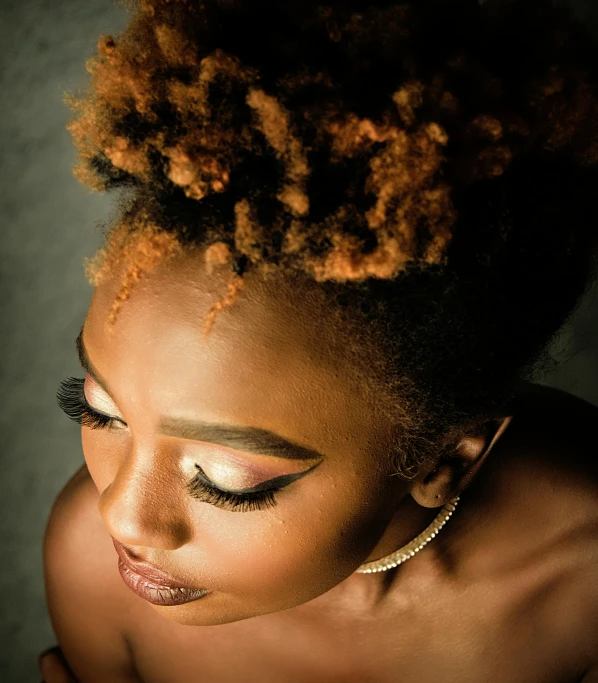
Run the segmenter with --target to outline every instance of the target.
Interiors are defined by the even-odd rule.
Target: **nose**
[[[126,461],[122,461],[112,481],[102,492],[99,498],[98,508],[108,532],[122,543],[134,547],[149,547],[167,550],[175,550],[189,542],[192,536],[192,528],[188,515],[185,485],[181,472],[172,465],[158,466],[154,458],[142,458],[131,455]]]

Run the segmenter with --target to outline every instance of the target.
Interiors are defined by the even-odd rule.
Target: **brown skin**
[[[351,377],[331,334],[327,340],[313,328],[313,317],[327,315],[310,298],[307,307],[280,306],[278,283],[262,289],[250,280],[238,305],[221,315],[207,341],[200,336],[203,315],[212,303],[219,278],[203,277],[199,257],[190,255],[166,263],[135,289],[112,333],[104,324],[115,292],[112,281],[97,288],[84,327],[83,339],[91,362],[110,389],[114,404],[96,384],[86,394],[91,405],[126,422],[128,429],[83,430],[83,448],[90,473],[100,494],[99,511],[110,534],[144,559],[179,578],[214,592],[208,598],[174,607],[153,606],[156,611],[169,620],[188,625],[221,624],[291,608],[318,597],[349,578],[351,601],[368,606],[384,585],[384,576],[352,575],[362,562],[386,555],[411,540],[433,520],[441,506],[457,494],[482,463],[485,443],[480,438],[461,445],[466,473],[444,467],[430,478],[425,471],[414,484],[387,475],[381,465],[389,455],[389,426],[378,416],[373,398],[359,391],[359,376]],[[183,488],[194,475],[196,462],[204,468],[224,463],[230,449],[161,435],[155,427],[161,417],[211,418],[265,428],[321,452],[326,457],[313,471],[278,494],[278,505],[263,511],[231,512],[194,500]],[[277,476],[303,471],[316,464],[234,452],[238,462],[231,464],[237,489],[256,484],[248,479],[247,468],[260,467],[257,483]],[[226,478],[213,481],[226,488]]]
[[[142,680],[195,681],[199,665],[210,683],[238,680],[250,670],[256,681],[335,681],[395,681],[399,669],[406,683],[437,680],[441,672],[464,680],[522,681],[569,681],[588,664],[590,642],[584,632],[585,614],[578,609],[581,583],[597,582],[587,568],[589,547],[596,554],[596,470],[560,492],[563,475],[537,458],[554,441],[545,424],[502,416],[487,436],[468,436],[458,445],[459,463],[426,468],[414,482],[387,477],[380,465],[387,456],[389,427],[376,411],[375,397],[361,393],[358,378],[343,361],[343,350],[312,321],[326,318],[314,284],[298,297],[281,297],[284,283],[266,285],[250,281],[236,306],[220,315],[209,339],[201,339],[202,317],[220,293],[224,279],[203,273],[200,258],[188,254],[161,266],[135,288],[112,333],[104,325],[118,281],[117,275],[96,288],[84,328],[84,341],[92,364],[109,386],[114,405],[100,389],[86,387],[87,400],[98,409],[125,420],[126,429],[83,430],[83,450],[91,479],[89,501],[99,513],[94,539],[114,574],[106,577],[106,591],[122,591],[123,625]],[[213,465],[230,450],[158,434],[158,416],[212,418],[266,428],[326,455],[313,471],[278,494],[278,505],[262,511],[232,512],[193,499],[185,489],[197,463]],[[175,607],[153,606],[132,593],[119,578],[109,534],[167,572],[213,592],[201,600]],[[453,517],[427,547],[394,571],[370,575],[354,574],[360,563],[387,555],[419,534],[437,514],[440,506],[467,489]],[[241,468],[226,476],[247,477],[247,467],[269,473],[262,480],[309,468],[310,463],[232,452]],[[511,414],[522,415],[537,396],[523,391]],[[539,613],[534,633],[521,626],[521,614]],[[559,643],[559,669],[546,657]],[[555,578],[570,588],[555,595]],[[570,453],[584,449],[571,437]],[[586,602],[596,604],[595,593],[585,593]],[[562,448],[555,462],[564,461]]]

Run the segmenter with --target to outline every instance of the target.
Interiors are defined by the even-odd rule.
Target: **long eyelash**
[[[243,512],[248,511],[265,509],[277,505],[274,494],[277,489],[271,489],[266,491],[256,492],[245,494],[236,494],[219,489],[211,485],[200,479],[199,475],[187,484],[187,488],[192,495],[203,502],[206,502],[226,510]]]
[[[115,423],[123,424],[121,421],[98,412],[87,403],[84,392],[84,379],[71,377],[62,381],[56,395],[57,401],[59,406],[67,416],[79,424],[94,429],[112,428]]]
[[[265,509],[277,505],[274,494],[278,489],[274,489],[244,494],[236,494],[219,489],[198,478],[194,478],[187,486],[190,493],[198,499],[224,509],[241,512]],[[59,406],[67,416],[79,424],[94,429],[110,428],[115,423],[123,424],[121,421],[98,412],[87,403],[84,392],[84,379],[71,377],[62,381],[56,395],[57,401]]]

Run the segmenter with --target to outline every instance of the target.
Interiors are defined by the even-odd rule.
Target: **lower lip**
[[[195,590],[187,589],[170,588],[166,586],[162,586],[152,583],[143,577],[133,572],[119,559],[118,567],[121,576],[125,584],[135,593],[149,602],[158,605],[171,606],[183,604],[194,601],[208,594],[210,591],[206,589],[199,589]]]

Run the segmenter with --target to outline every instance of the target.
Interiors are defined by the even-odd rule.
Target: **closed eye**
[[[128,425],[119,418],[107,415],[98,411],[88,404],[84,392],[84,379],[71,377],[62,381],[56,395],[58,404],[61,409],[70,418],[79,424],[94,429],[102,429],[106,428],[119,430]]]
[[[189,482],[187,486],[191,496],[225,510],[246,512],[246,511],[267,509],[276,505],[277,501],[274,494],[286,486],[309,473],[321,463],[318,463],[302,473],[278,476],[249,489],[232,491],[221,489],[208,479],[205,473],[200,466],[196,464],[197,473],[194,479]]]

